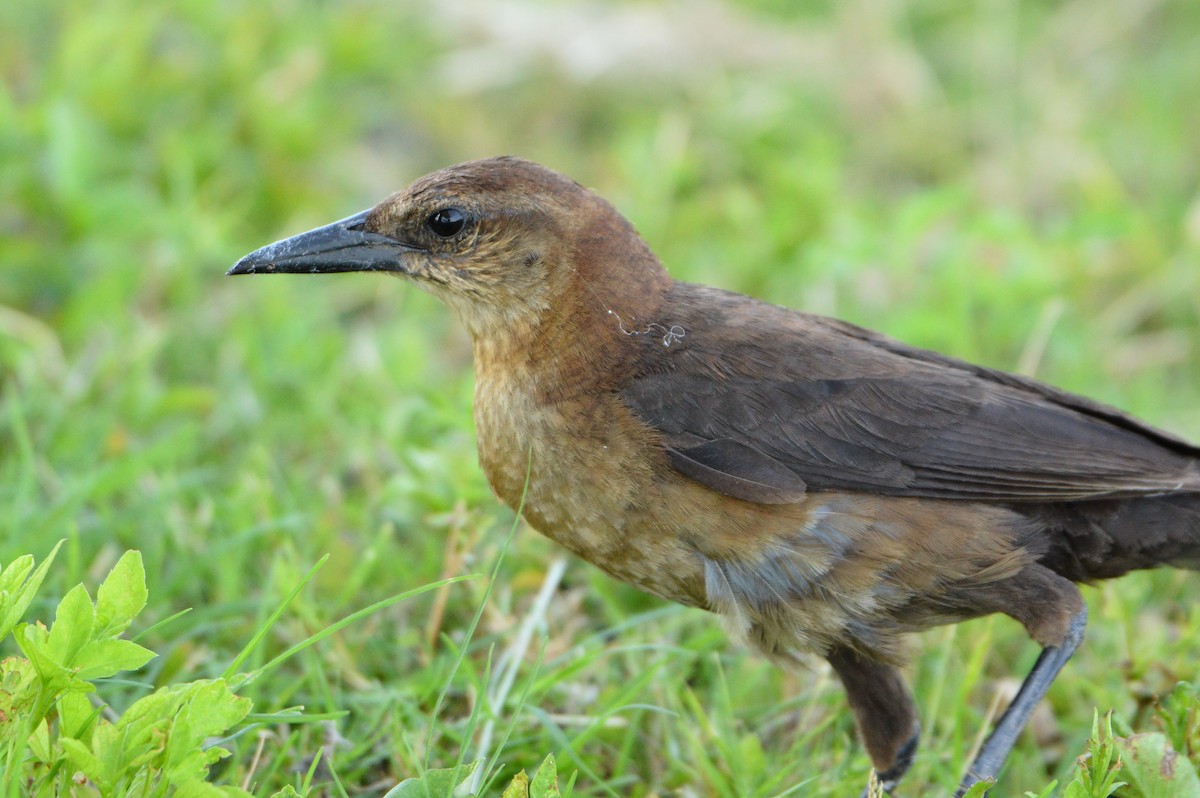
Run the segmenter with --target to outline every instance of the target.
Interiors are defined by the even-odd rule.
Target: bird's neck
[[[475,415],[481,463],[495,491],[512,507],[519,503],[526,480],[526,461],[536,477],[575,456],[586,462],[613,442],[607,440],[617,391],[630,379],[647,368],[647,359],[661,357],[672,326],[669,320],[658,320],[670,278],[658,267],[639,271],[640,282],[626,291],[609,290],[602,280],[568,285],[533,323],[517,325],[473,337],[476,378]],[[576,269],[570,276],[578,282],[594,276]],[[532,497],[527,510],[540,503],[539,498]]]
[[[569,292],[569,298],[560,299],[534,322],[516,325],[484,335],[472,335],[476,374],[520,382],[539,403],[551,403],[590,392],[613,390],[642,368],[643,353],[655,351],[652,342],[661,348],[673,345],[681,331],[659,313],[669,277],[662,284],[650,283],[631,293],[608,292],[592,288]]]

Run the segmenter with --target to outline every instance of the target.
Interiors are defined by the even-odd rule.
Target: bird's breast
[[[510,507],[520,511],[534,528],[617,578],[667,599],[691,605],[705,605],[703,563],[694,550],[672,529],[666,529],[657,515],[662,490],[661,465],[650,433],[612,393],[585,394],[552,403],[543,402],[536,375],[505,373],[477,367],[475,412],[480,464],[494,492]]]

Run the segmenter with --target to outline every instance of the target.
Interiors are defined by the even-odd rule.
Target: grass
[[[380,611],[305,650],[244,690],[261,717],[301,704],[325,723],[266,724],[228,743],[235,753],[213,776],[263,792],[302,782],[319,751],[311,795],[379,795],[401,778],[475,759],[483,722],[496,713],[492,790],[553,752],[573,795],[842,796],[862,787],[868,768],[840,693],[825,668],[788,676],[728,644],[711,617],[656,602],[571,560],[501,708],[486,703],[490,680],[560,552],[525,528],[500,560],[512,516],[493,500],[474,460],[468,344],[433,300],[394,281],[369,278],[224,281],[222,271],[250,248],[364,208],[419,174],[446,163],[507,151],[537,159],[595,186],[631,217],[674,274],[866,324],[911,342],[1036,376],[1120,406],[1192,439],[1200,439],[1200,86],[1200,9],[1189,3],[936,3],[700,5],[690,14],[634,3],[619,9],[673,45],[640,48],[606,67],[579,59],[627,40],[577,5],[552,12],[536,3],[355,4],[66,1],[0,4],[0,563],[67,541],[28,617],[43,618],[71,584],[97,584],[126,548],[142,550],[151,599],[134,632],[193,607],[139,640],[160,655],[130,680],[104,686],[118,710],[158,685],[218,676],[317,560],[330,558],[241,667],[250,670],[362,607],[452,574],[485,574]],[[1200,645],[1196,575],[1159,571],[1089,589],[1090,638],[1051,692],[1045,714],[1015,752],[998,794],[1016,796],[1069,774],[1099,707],[1149,725],[1149,698],[1196,674]],[[999,617],[927,633],[914,641],[911,674],[925,723],[924,745],[903,794],[945,793],[956,780],[997,693],[1037,655],[1015,623]]]

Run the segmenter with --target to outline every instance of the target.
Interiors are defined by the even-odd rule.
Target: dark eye
[[[438,237],[449,238],[461,231],[466,221],[466,215],[460,210],[456,208],[447,208],[434,212],[428,219],[428,225]]]

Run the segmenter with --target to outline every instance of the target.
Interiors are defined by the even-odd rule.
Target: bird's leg
[[[964,776],[955,796],[959,798],[973,785],[979,781],[996,776],[1037,704],[1042,699],[1058,673],[1072,655],[1082,640],[1087,621],[1086,607],[1077,612],[1070,620],[1062,642],[1044,649],[1010,705],[1002,715]]]
[[[1046,693],[1058,673],[1082,641],[1087,619],[1086,607],[1077,585],[1040,564],[1032,563],[1010,578],[988,583],[962,586],[947,598],[961,609],[979,615],[1001,612],[1021,622],[1033,639],[1043,646],[1043,651],[1009,707],[1004,712],[960,783],[956,796],[961,796],[975,783],[996,776],[1037,704]]]
[[[884,790],[889,792],[911,765],[919,740],[920,726],[911,694],[898,668],[892,665],[871,660],[846,647],[837,647],[828,652],[826,658],[841,680],[854,715],[859,733],[870,756]]]

